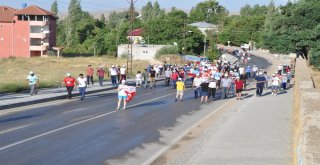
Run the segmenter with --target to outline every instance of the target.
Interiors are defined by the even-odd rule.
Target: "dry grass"
[[[311,71],[311,75],[313,79],[315,87],[318,88],[320,88],[320,71],[319,71],[312,69]]]
[[[0,59],[0,63],[2,68],[0,72],[2,79],[0,83],[0,93],[9,92],[18,92],[23,90],[28,89],[28,84],[26,80],[29,71],[34,71],[38,76],[40,80],[40,87],[44,88],[51,87],[55,87],[60,85],[66,73],[70,72],[75,78],[81,73],[86,74],[86,69],[88,64],[91,64],[95,70],[102,65],[108,67],[113,64],[118,65],[122,65],[127,63],[125,59],[119,59],[107,57],[86,57],[64,58],[46,57],[48,58],[33,58],[27,59],[23,58],[15,59]],[[143,70],[148,64],[148,61],[133,61],[133,73],[135,73],[139,70]],[[96,81],[98,76],[94,76]]]

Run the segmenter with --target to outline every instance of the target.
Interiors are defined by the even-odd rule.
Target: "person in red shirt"
[[[91,65],[88,65],[87,72],[87,85],[90,85],[90,81],[91,81],[93,86],[94,83],[93,78],[94,70]]]
[[[99,79],[99,83],[101,87],[103,86],[103,82],[105,74],[105,69],[104,71],[103,66],[100,66],[98,70],[97,69],[97,74]]]
[[[69,101],[72,97],[72,91],[74,88],[76,84],[76,82],[75,78],[71,77],[71,74],[69,73],[67,73],[67,77],[64,78],[62,86],[65,85],[68,93],[68,97],[67,98]]]
[[[236,91],[237,99],[236,97],[237,100],[242,99],[241,96],[242,91],[244,88],[244,84],[242,80],[241,81],[239,76],[237,77],[236,78],[235,83]]]
[[[171,76],[172,84],[172,89],[176,89],[176,83],[179,77],[179,74],[175,71],[177,70],[173,70],[173,72]]]

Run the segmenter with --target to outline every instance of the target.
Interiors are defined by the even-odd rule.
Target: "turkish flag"
[[[125,92],[127,95],[127,97],[126,102],[130,102],[136,94],[136,87],[128,86],[125,91]]]

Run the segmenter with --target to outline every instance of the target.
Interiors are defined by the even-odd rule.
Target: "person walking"
[[[201,79],[203,78],[201,78],[199,73],[197,73],[195,78],[194,79],[193,83],[192,87],[193,85],[194,95],[195,99],[199,97],[197,96],[201,96],[201,85],[203,80]]]
[[[136,75],[136,87],[142,87],[142,75],[140,71],[138,71]]]
[[[149,73],[150,87],[151,90],[153,87],[156,87],[155,76],[156,78],[156,72],[152,66],[151,69]]]
[[[39,79],[36,74],[32,71],[30,71],[28,77],[27,75],[27,80],[29,84],[30,90],[30,96],[32,96],[36,94],[37,94],[37,88],[39,85]]]
[[[262,72],[259,72],[258,77],[257,75],[255,79],[256,81],[256,96],[262,96],[264,85],[264,84],[266,81],[265,77],[264,77]]]
[[[87,72],[87,84],[90,85],[90,80],[93,86],[94,83],[93,78],[94,70],[91,65],[88,65]]]
[[[208,100],[209,85],[208,81],[206,80],[204,80],[200,86],[201,86],[201,103],[209,103]]]
[[[253,65],[252,72],[253,74],[253,78],[255,78],[259,70],[257,66],[255,65]]]
[[[121,83],[120,78],[121,80],[120,71],[120,66],[116,65],[117,73],[117,78],[119,85]]]
[[[272,79],[271,77],[272,91],[272,95],[278,96],[277,95],[279,90],[280,80],[278,76],[275,75],[277,74],[273,74]]]
[[[237,100],[241,100],[242,99],[241,95],[242,97],[242,92],[244,88],[244,84],[242,80],[241,80],[239,76],[237,77],[236,78],[235,82],[236,94],[236,98]]]
[[[103,85],[103,83],[105,75],[105,69],[104,71],[103,66],[100,66],[98,70],[97,69],[97,74],[99,81],[100,86],[102,87]]]
[[[213,100],[215,97],[216,93],[217,83],[215,79],[213,78],[209,83],[209,96],[208,97],[212,96]]]
[[[71,100],[72,96],[72,91],[76,85],[76,82],[75,78],[71,77],[71,74],[69,73],[66,74],[67,77],[64,78],[62,86],[65,85],[68,93],[67,99],[70,100]]]
[[[244,84],[244,86],[243,90],[246,90],[246,87],[247,77],[246,73],[242,72],[244,73],[240,74],[240,80],[242,80]]]
[[[127,109],[126,108],[126,104],[127,94],[125,92],[127,88],[126,81],[124,80],[122,80],[120,86],[119,84],[117,91],[118,89],[118,101],[117,110],[121,109],[120,108],[121,103],[123,100],[123,110]]]
[[[120,73],[121,79],[120,77],[120,82],[122,82],[122,80],[126,80],[126,76],[127,72],[126,67],[124,64],[121,69],[120,67]]]
[[[281,77],[282,82],[281,85],[282,89],[285,90],[287,89],[287,82],[288,78],[287,80],[287,75],[285,72]]]
[[[82,101],[83,100],[85,99],[85,93],[87,85],[87,80],[88,79],[84,78],[83,74],[79,74],[79,77],[77,79],[79,91],[79,93]]]
[[[172,85],[172,89],[176,89],[176,83],[179,77],[179,75],[174,68],[172,75],[171,74]]]
[[[111,82],[113,86],[116,86],[117,82],[117,67],[116,69],[115,65],[112,65],[110,69],[109,70],[111,78]]]
[[[225,74],[222,79],[221,82],[222,92],[221,99],[225,99],[228,98],[228,95],[231,84],[231,80],[229,79],[227,74]]]
[[[185,86],[182,78],[178,78],[178,82],[176,82],[177,88],[177,92],[175,100],[176,103],[177,101],[178,97],[179,98],[181,103],[183,100],[183,93]]]
[[[251,75],[251,71],[252,71],[250,67],[251,66],[247,66],[246,71],[247,76],[249,79]]]
[[[143,71],[142,75],[144,82],[144,87],[147,88],[148,81],[148,77],[149,73],[148,74],[147,69],[144,69],[144,73]]]
[[[169,86],[170,84],[170,80],[172,73],[172,72],[168,67],[167,70],[165,72],[165,82],[166,86]]]

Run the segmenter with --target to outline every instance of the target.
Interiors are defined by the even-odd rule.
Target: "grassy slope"
[[[88,64],[91,64],[95,70],[102,65],[109,67],[111,64],[120,65],[126,64],[126,59],[118,59],[103,57],[87,57],[65,58],[61,58],[49,57],[47,58],[33,58],[29,59],[25,58],[15,59],[0,59],[0,64],[2,68],[0,71],[0,75],[2,76],[2,80],[0,82],[0,93],[9,92],[18,92],[23,90],[28,89],[28,84],[26,80],[29,71],[34,71],[38,76],[40,80],[40,87],[44,88],[49,87],[55,87],[60,85],[66,73],[70,72],[75,78],[81,73],[86,74],[86,69]],[[133,61],[133,73],[135,73],[139,70],[142,70],[148,65],[148,61]],[[97,80],[97,76],[95,76],[95,80]]]

